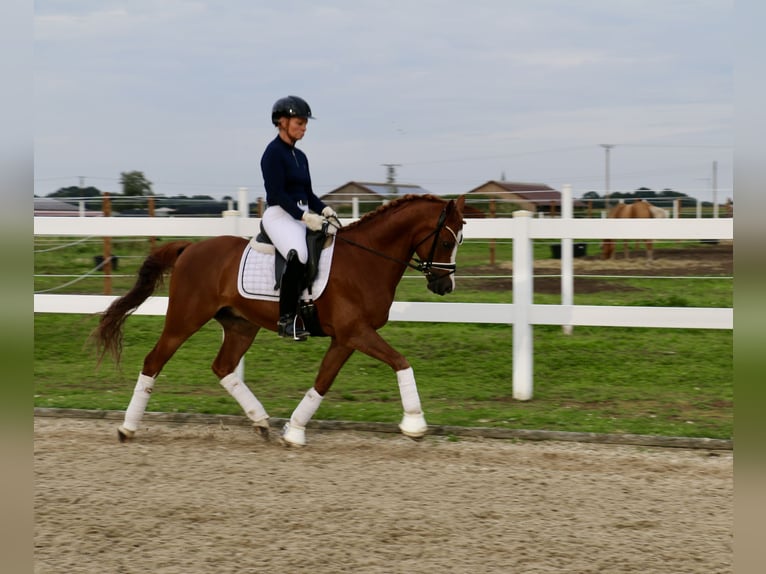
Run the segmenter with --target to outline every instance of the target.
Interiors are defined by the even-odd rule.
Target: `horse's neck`
[[[400,209],[396,213],[392,213],[385,217],[380,216],[365,225],[357,227],[354,234],[354,241],[391,257],[408,260],[413,253],[415,247],[414,238],[422,224],[423,218],[414,214],[409,211]]]

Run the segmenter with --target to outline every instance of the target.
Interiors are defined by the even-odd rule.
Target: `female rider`
[[[306,238],[306,229],[334,234],[339,226],[336,212],[319,199],[313,192],[307,156],[294,145],[305,135],[308,119],[313,119],[308,103],[298,96],[288,96],[277,100],[272,109],[272,122],[278,129],[278,136],[268,144],[261,158],[261,167],[266,193],[267,207],[262,216],[262,224],[275,247],[287,262],[280,284],[278,333],[280,337],[289,337],[295,340],[305,340],[310,333],[297,324],[297,307],[301,289],[301,282],[308,257]],[[335,220],[329,225],[327,220],[331,217]]]

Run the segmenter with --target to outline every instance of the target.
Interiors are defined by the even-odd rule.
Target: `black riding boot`
[[[279,307],[280,317],[278,323],[278,336],[299,341],[306,340],[310,333],[302,327],[298,325],[299,319],[296,314],[297,307],[301,289],[301,284],[305,266],[299,260],[295,251],[291,250],[288,254],[286,266],[280,282],[280,296]]]

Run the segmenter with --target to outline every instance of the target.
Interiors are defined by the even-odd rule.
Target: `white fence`
[[[565,201],[562,219],[536,219],[529,211],[516,212],[513,219],[470,219],[464,228],[465,239],[513,239],[513,304],[394,302],[388,318],[393,321],[513,324],[513,398],[527,401],[533,397],[533,325],[561,325],[566,330],[576,326],[733,329],[733,308],[639,307],[573,305],[573,239],[627,239],[642,238],[672,240],[714,239],[733,240],[733,219],[659,219],[643,220],[573,219]],[[249,237],[258,234],[260,219],[244,217],[198,218],[122,218],[34,217],[34,234],[53,236],[139,236],[208,237],[228,234]],[[533,242],[539,239],[561,239],[562,301],[560,305],[533,305]],[[116,296],[34,294],[35,313],[97,313],[103,311]],[[164,315],[167,307],[167,297],[151,297],[136,311],[136,315]],[[565,187],[565,197],[571,192]]]

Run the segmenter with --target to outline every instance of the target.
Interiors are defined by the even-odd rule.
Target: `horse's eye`
[[[454,247],[454,243],[449,241],[444,241],[442,244],[445,249],[453,249]]]

